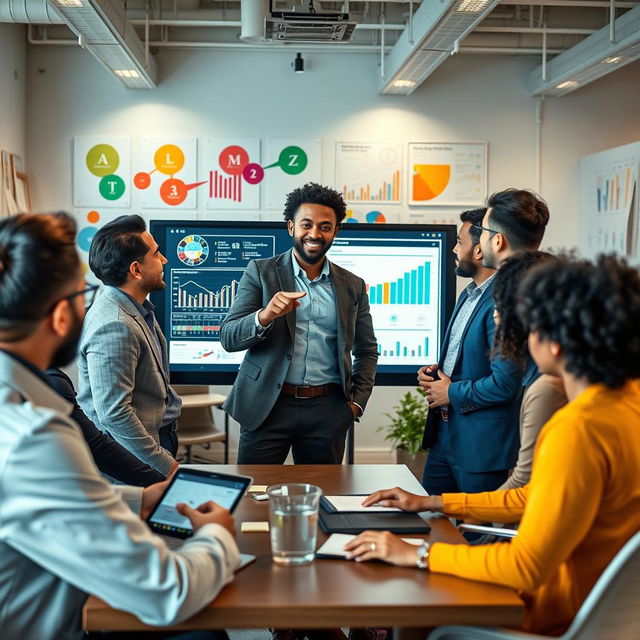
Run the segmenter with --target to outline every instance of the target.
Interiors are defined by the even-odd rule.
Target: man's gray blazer
[[[79,347],[78,362],[79,375],[78,402],[85,413],[102,431],[110,433],[118,442],[141,460],[165,475],[173,468],[174,460],[168,452],[159,445],[159,429],[167,408],[169,382],[162,365],[166,342],[156,321],[162,352],[158,349],[156,341],[140,312],[125,293],[114,287],[106,287],[85,316],[84,327]]]
[[[258,336],[254,312],[267,306],[273,295],[280,291],[292,291],[296,289],[292,265],[292,250],[271,258],[251,261],[239,284],[235,300],[221,327],[220,338],[223,348],[228,351],[248,350],[240,367],[236,380],[223,408],[245,429],[255,430],[265,419],[275,404],[284,383],[293,353],[296,322],[295,309],[283,317],[277,318],[263,336]],[[364,409],[373,388],[378,354],[365,284],[362,279],[331,262],[330,276],[336,303],[338,322],[338,362],[346,399],[357,403]]]

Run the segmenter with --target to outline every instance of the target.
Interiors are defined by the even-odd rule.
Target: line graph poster
[[[260,140],[256,138],[224,139],[207,138],[204,142],[204,152],[201,175],[201,179],[206,181],[203,193],[206,210],[258,210],[260,205],[260,183],[265,172],[260,164]]]
[[[401,183],[402,165],[402,146],[398,144],[367,142],[336,142],[336,184],[347,202],[382,203],[400,203],[402,195]]]
[[[583,157],[580,163],[580,249],[585,257],[592,258],[601,253],[616,253],[620,255],[631,255],[635,253],[632,248],[638,198],[638,180],[640,161],[640,143],[634,143]]]
[[[264,163],[264,185],[265,205],[266,209],[275,209],[282,211],[286,196],[290,191],[303,185],[308,182],[321,182],[321,141],[317,139],[267,139]]]
[[[169,137],[167,138],[146,138],[141,140],[140,167],[133,180],[135,188],[141,192],[141,206],[146,209],[195,209],[197,204],[196,188],[203,188],[205,181],[197,182],[197,139],[189,137]]]
[[[428,206],[434,205],[479,206],[486,200],[487,183],[487,143],[409,143],[408,156],[409,205]]]
[[[131,178],[131,138],[122,136],[75,136],[73,147],[73,202],[75,207],[126,208],[131,206],[130,182]]]

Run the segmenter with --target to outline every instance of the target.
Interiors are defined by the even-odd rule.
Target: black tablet
[[[251,477],[190,469],[181,468],[175,474],[154,510],[146,521],[150,528],[156,533],[183,539],[190,538],[194,534],[190,521],[176,510],[176,504],[185,503],[194,508],[208,501],[213,501],[232,512],[246,491],[253,481]]]

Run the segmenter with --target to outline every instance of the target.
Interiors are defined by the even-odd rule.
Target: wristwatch
[[[430,543],[426,541],[423,541],[417,550],[417,559],[416,564],[417,568],[425,570],[428,569],[428,561],[429,555]]]

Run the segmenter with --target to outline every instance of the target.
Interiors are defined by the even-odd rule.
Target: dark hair
[[[80,274],[80,262],[75,245],[76,225],[74,219],[64,213],[49,214],[19,214],[0,221],[0,333],[4,341],[15,341],[24,339],[32,333],[40,322]]]
[[[134,214],[120,216],[102,227],[95,235],[91,243],[89,254],[89,265],[94,274],[106,285],[113,286],[120,286],[126,282],[131,263],[137,261],[142,261],[149,248],[140,235],[146,230],[146,224],[141,216]]]
[[[527,351],[527,342],[528,334],[519,317],[516,309],[517,305],[519,287],[529,271],[537,265],[545,263],[551,260],[558,261],[555,257],[548,253],[537,251],[527,251],[518,253],[504,261],[495,276],[493,293],[495,308],[501,318],[494,334],[493,349],[493,356],[499,355],[504,358],[510,358],[524,368]]]
[[[483,218],[488,208],[484,207],[463,211],[460,215],[460,220],[464,223],[468,222],[472,225],[468,231],[474,246],[479,243],[482,230],[474,225],[481,225]]]
[[[346,205],[342,196],[338,191],[312,182],[309,182],[302,187],[294,190],[287,195],[285,206],[283,214],[286,221],[294,221],[295,215],[302,204],[317,204],[329,207],[334,211],[336,218],[336,223],[340,225],[346,216]]]
[[[487,201],[487,207],[491,209],[489,227],[504,234],[512,250],[535,250],[539,247],[549,220],[549,210],[545,201],[532,191],[511,188],[492,194]]]
[[[578,377],[584,377],[591,383],[601,382],[611,388],[619,388],[629,379],[640,378],[640,273],[623,259],[610,255],[600,255],[595,262],[566,258],[534,268],[520,285],[518,312],[525,329],[562,346],[565,370]]]

